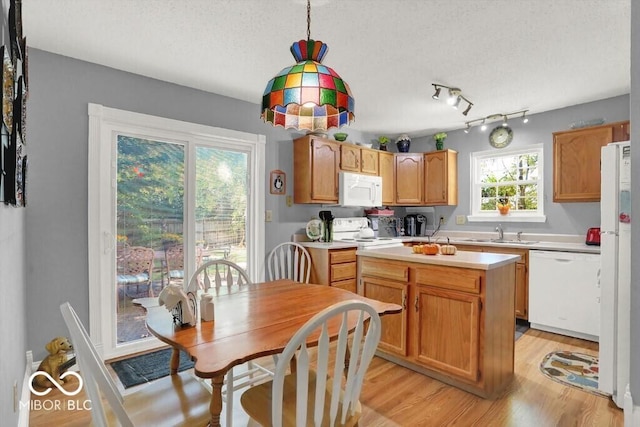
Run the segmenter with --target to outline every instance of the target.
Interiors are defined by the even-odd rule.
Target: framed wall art
[[[273,194],[282,195],[286,194],[286,175],[284,171],[278,170],[273,170],[270,174],[270,193]]]

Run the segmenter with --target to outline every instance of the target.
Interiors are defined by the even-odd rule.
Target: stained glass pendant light
[[[310,39],[310,0],[307,0],[307,39],[293,43],[290,49],[296,61],[295,65],[286,67],[268,82],[263,95],[261,116],[264,121],[279,126],[312,132],[324,131],[350,123],[354,118],[354,99],[347,83],[331,67],[320,64],[328,49],[327,45],[320,41]]]

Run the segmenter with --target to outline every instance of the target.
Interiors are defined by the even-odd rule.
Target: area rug
[[[117,374],[125,389],[169,375],[169,366],[172,349],[161,350],[117,361],[111,363],[111,366]],[[180,357],[180,364],[178,370],[181,371],[192,368],[194,364],[186,353],[181,352]]]
[[[598,389],[598,383],[599,369],[597,357],[581,353],[566,351],[556,351],[546,355],[540,365],[540,369],[543,374],[558,383],[580,389],[584,391],[602,396],[610,396],[603,392]]]

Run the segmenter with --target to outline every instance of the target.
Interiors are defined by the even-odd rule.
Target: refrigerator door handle
[[[600,234],[603,235],[611,235],[618,236],[618,232],[616,231],[601,231]]]

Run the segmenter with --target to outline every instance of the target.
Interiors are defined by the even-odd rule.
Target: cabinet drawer
[[[356,262],[356,251],[351,249],[347,250],[337,251],[330,251],[330,264],[344,263],[349,262]]]
[[[355,279],[356,275],[356,265],[355,261],[350,263],[336,264],[330,266],[330,282],[334,282],[343,280],[348,279]]]
[[[404,282],[408,282],[408,267],[394,264],[389,264],[382,262],[373,262],[365,259],[362,263],[362,269],[361,274],[371,276],[390,279]]]
[[[356,279],[354,278],[352,279],[343,280],[339,281],[331,282],[330,286],[339,288],[347,290],[351,292],[356,293]]]
[[[428,268],[416,268],[416,283],[419,284],[449,289],[459,290],[467,292],[480,293],[480,289],[482,273],[476,270],[457,268],[454,269],[445,267],[431,266]]]

